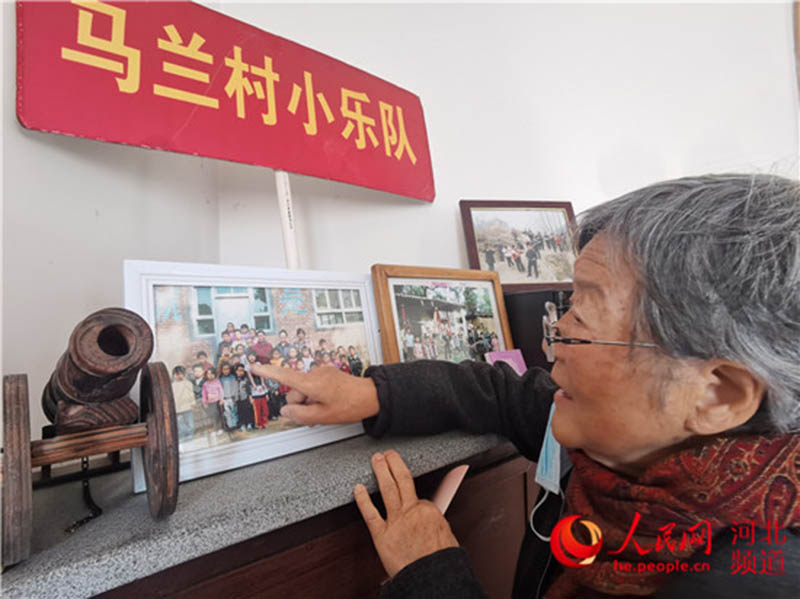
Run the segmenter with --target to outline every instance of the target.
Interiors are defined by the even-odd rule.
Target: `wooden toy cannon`
[[[154,518],[165,517],[174,512],[177,503],[179,466],[177,424],[169,374],[163,362],[146,363],[153,351],[153,335],[147,323],[133,312],[118,308],[109,308],[91,314],[74,328],[67,351],[62,355],[42,395],[42,408],[55,428],[55,437],[31,442],[27,374],[7,375],[3,378],[4,399],[3,411],[4,421],[2,543],[4,568],[29,557],[32,523],[32,468],[81,458],[88,464],[87,456],[143,447],[149,509]],[[140,372],[140,403],[138,408],[128,395]],[[84,479],[84,498],[88,489],[88,480]]]

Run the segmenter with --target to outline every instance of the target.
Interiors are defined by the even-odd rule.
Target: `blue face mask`
[[[560,493],[560,462],[561,446],[555,439],[552,432],[552,421],[555,405],[553,404],[550,411],[547,428],[538,459],[535,480],[539,485],[548,491],[555,494]]]
[[[550,538],[539,533],[534,526],[533,519],[535,512],[544,502],[549,492],[557,495],[561,493],[560,485],[561,469],[561,447],[552,434],[552,418],[556,404],[552,404],[550,411],[547,428],[537,463],[535,481],[546,491],[530,513],[529,522],[532,531],[542,541],[549,542]]]

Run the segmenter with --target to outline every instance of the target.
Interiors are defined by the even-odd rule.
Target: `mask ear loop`
[[[529,525],[532,531],[541,541],[549,543],[551,538],[550,536],[545,536],[541,534],[536,530],[533,522],[534,516],[537,510],[545,501],[550,491],[544,488],[541,489],[545,492],[544,493],[541,498],[536,504],[533,508],[531,513],[529,517]],[[564,496],[560,488],[559,488],[558,496]]]

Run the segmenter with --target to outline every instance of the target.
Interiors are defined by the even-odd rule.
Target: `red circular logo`
[[[550,543],[553,554],[559,562],[565,566],[573,568],[579,568],[587,566],[593,563],[602,546],[602,534],[599,527],[595,523],[584,519],[579,521],[589,532],[591,544],[586,545],[576,540],[572,532],[572,524],[579,519],[580,515],[574,515],[565,518],[558,522],[551,534]]]

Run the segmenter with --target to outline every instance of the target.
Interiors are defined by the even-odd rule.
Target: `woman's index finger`
[[[272,365],[262,365],[253,365],[252,370],[256,375],[271,379],[297,390],[307,395],[309,388],[313,386],[308,379],[308,375],[289,368],[285,368]]]

